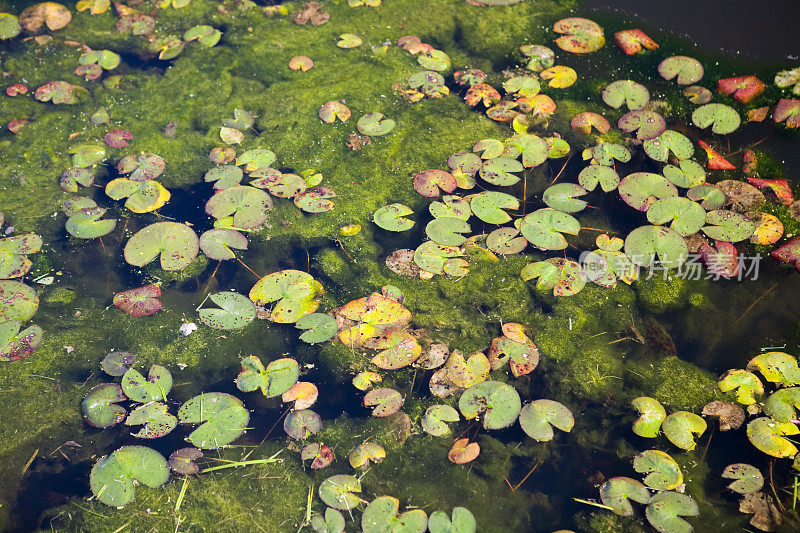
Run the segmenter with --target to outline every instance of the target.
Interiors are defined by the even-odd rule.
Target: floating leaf
[[[685,135],[673,130],[666,130],[659,136],[654,139],[648,140],[643,143],[643,147],[648,156],[657,161],[667,162],[670,152],[679,160],[683,160],[691,158],[694,153],[694,147],[691,141]]]
[[[553,27],[554,32],[564,34],[556,39],[556,44],[563,50],[574,53],[589,53],[598,50],[605,44],[605,40],[602,28],[595,22],[589,19],[574,17],[562,19],[556,22]]]
[[[333,123],[338,118],[341,122],[345,122],[351,117],[351,110],[344,104],[337,101],[327,101],[320,109],[318,114],[319,114],[320,119],[327,123]]]
[[[125,175],[130,174],[128,178],[135,181],[145,181],[154,179],[161,175],[165,168],[165,161],[160,156],[150,153],[140,153],[135,155],[129,155],[122,158],[117,165],[117,169],[120,175]]]
[[[687,198],[695,201],[699,201],[701,206],[707,210],[713,210],[720,207],[726,203],[726,195],[721,189],[714,185],[706,184],[702,184],[691,187],[686,193]]]
[[[527,168],[535,167],[543,163],[547,160],[550,149],[548,142],[544,139],[532,134],[516,134],[505,141],[504,155],[509,156],[514,158],[521,157],[522,165]],[[483,175],[483,168],[480,175],[486,179]],[[484,167],[488,162],[486,160]]]
[[[718,80],[718,91],[732,96],[741,103],[749,103],[765,91],[766,85],[759,79],[756,76],[750,75],[722,79]]]
[[[258,356],[248,356],[241,361],[242,370],[235,380],[237,388],[245,392],[251,392],[260,388],[265,397],[273,397],[278,396],[291,389],[297,382],[299,375],[299,366],[296,360],[289,358],[280,358],[272,361],[265,367]]]
[[[574,424],[574,419],[570,410],[561,403],[546,399],[539,399],[525,405],[519,413],[520,425],[527,435],[540,442],[549,441],[554,438],[553,426],[565,432],[570,432]]]
[[[335,191],[325,186],[318,186],[316,187],[310,187],[297,194],[294,198],[294,204],[303,211],[309,213],[321,213],[329,211],[334,207],[334,202],[329,199],[336,197]]]
[[[283,270],[263,277],[254,285],[249,294],[249,298],[259,305],[268,303],[277,302],[271,311],[270,320],[280,323],[294,323],[301,317],[314,312],[319,306],[323,291],[322,285],[305,272],[294,270]]]
[[[771,256],[780,261],[794,265],[796,269],[800,270],[800,237],[796,237],[771,252]]]
[[[669,223],[669,227],[676,231],[683,236],[694,234],[702,228],[706,221],[706,211],[697,203],[685,198],[675,196],[658,200],[647,210],[647,218],[650,223],[656,225],[660,225]]]
[[[638,411],[640,416],[633,424],[633,432],[641,437],[654,438],[658,436],[662,422],[666,416],[666,412],[662,404],[653,398],[647,397],[638,397],[630,403]]]
[[[451,69],[451,60],[445,52],[431,48],[429,49],[425,49],[418,55],[417,60],[420,65],[427,70],[440,71],[445,71]]]
[[[170,455],[168,462],[170,469],[177,474],[192,475],[199,472],[199,467],[194,461],[204,456],[203,454],[199,449],[191,447],[183,448],[177,450]]]
[[[677,196],[677,189],[664,177],[657,174],[645,172],[639,172],[630,174],[621,180],[618,186],[620,196],[630,206],[640,211],[647,211],[651,205],[655,203],[658,199],[673,197]]]
[[[745,411],[737,405],[731,402],[716,400],[710,402],[704,406],[702,414],[706,416],[719,416],[719,426],[721,431],[727,431],[733,429],[737,429],[744,423],[746,416]]]
[[[664,117],[655,111],[644,109],[630,111],[621,117],[618,122],[618,126],[623,132],[630,133],[636,132],[636,138],[641,141],[645,141],[657,138],[665,132],[667,126]]]
[[[21,32],[22,28],[19,23],[18,17],[9,13],[0,13],[0,40],[5,40],[13,38]]]
[[[791,355],[784,352],[766,352],[753,357],[748,363],[747,370],[753,372],[757,370],[762,374],[767,381],[775,383],[780,383],[786,386],[791,386],[800,384],[800,371],[797,360]]]
[[[127,197],[125,207],[135,213],[142,213],[154,211],[162,207],[168,202],[171,197],[171,193],[155,180],[149,180],[140,182],[125,178],[118,178],[109,182],[106,186],[105,191],[108,196],[115,200],[119,200],[123,198]]]
[[[160,255],[161,268],[168,271],[182,270],[194,261],[199,251],[199,240],[194,231],[186,225],[174,222],[159,222],[150,225],[139,231],[128,240],[124,250],[125,259],[129,264],[140,267],[147,265]]]
[[[243,433],[249,420],[249,413],[240,400],[229,394],[217,392],[199,394],[183,404],[178,411],[177,418],[181,424],[202,424],[188,436],[186,440],[196,447],[202,449],[215,449],[231,443]]]
[[[16,281],[6,280],[0,280],[0,323],[11,320],[18,320],[23,323],[28,320],[35,314],[39,304],[39,299],[35,290],[24,284]]]
[[[661,533],[690,533],[694,530],[691,525],[680,517],[685,516],[699,516],[699,509],[697,504],[691,496],[674,492],[659,492],[652,496],[646,510],[647,519],[654,528]]]
[[[382,446],[371,442],[365,442],[353,448],[348,457],[350,465],[354,468],[359,468],[373,464],[379,464],[386,456],[386,452]]]
[[[711,238],[716,240],[730,242],[737,242],[748,238],[755,232],[755,224],[748,218],[742,214],[727,210],[720,209],[707,212],[706,221],[709,225],[702,228],[703,232]]]
[[[468,223],[461,219],[453,217],[443,217],[433,219],[426,227],[426,234],[430,239],[438,244],[445,246],[459,246],[467,240],[461,233],[469,233],[471,229]]]
[[[727,134],[736,130],[741,123],[741,119],[738,113],[731,107],[724,104],[716,103],[711,103],[700,106],[692,112],[692,122],[697,126],[701,128],[706,128],[712,125],[712,131],[717,134]]]
[[[220,292],[209,295],[210,300],[219,306],[219,308],[200,308],[198,314],[201,321],[206,325],[215,329],[229,330],[240,329],[244,327],[254,320],[256,316],[256,310],[252,301],[248,298],[240,294],[233,292]]]
[[[43,242],[38,234],[29,234],[19,235],[0,239],[0,279],[4,279],[20,277],[24,276],[30,269],[32,265],[32,261],[25,256],[37,252],[41,249]]]
[[[668,268],[676,268],[685,262],[688,256],[688,249],[685,241],[680,234],[670,228],[655,226],[642,226],[632,231],[625,239],[625,253],[635,265],[650,267],[657,255],[663,267]]]
[[[601,134],[607,133],[611,127],[607,119],[601,115],[593,112],[582,112],[575,115],[571,120],[570,124],[572,129],[583,133],[589,135],[593,127]]]
[[[647,450],[634,457],[633,462],[633,467],[636,472],[649,474],[644,479],[644,483],[652,489],[662,491],[677,490],[683,483],[683,476],[679,466],[675,460],[669,455],[659,450]]]
[[[675,78],[678,84],[683,85],[689,85],[697,83],[704,76],[704,70],[702,64],[695,59],[687,56],[672,56],[665,59],[659,64],[658,69],[659,74],[665,79],[670,80]]]
[[[473,461],[480,453],[480,446],[475,442],[469,442],[469,438],[462,438],[455,441],[448,453],[448,459],[455,464],[463,464]]]
[[[784,122],[786,127],[791,129],[800,127],[800,100],[796,99],[784,99],[780,99],[773,112],[773,120],[777,123]]]
[[[373,407],[372,411],[372,415],[378,417],[387,417],[399,411],[403,403],[403,398],[401,394],[395,390],[390,388],[377,388],[369,391],[364,398],[364,403],[365,407]]]
[[[693,160],[688,159],[678,162],[679,166],[667,165],[663,168],[663,174],[670,182],[679,187],[688,188],[695,187],[704,183],[706,179],[706,173],[700,164]],[[709,192],[716,189],[708,189]]]
[[[136,437],[150,439],[159,438],[171,432],[177,425],[177,418],[168,413],[168,408],[166,404],[158,402],[151,402],[140,406],[135,409],[129,414],[125,424],[129,426],[143,425],[144,427],[137,433],[132,435]]]
[[[485,81],[487,74],[479,69],[466,69],[464,70],[454,72],[453,76],[456,83],[462,86],[472,86]]]
[[[631,158],[631,153],[626,147],[615,143],[600,142],[591,149],[592,162],[601,165],[609,167],[613,166],[615,160],[622,162],[628,162]]]
[[[134,501],[135,494],[134,481],[141,483],[150,488],[157,488],[163,486],[169,478],[170,471],[165,458],[159,453],[149,448],[141,446],[125,446],[106,456],[100,457],[93,467],[90,474],[90,487],[97,500],[106,505],[113,507],[121,507]]]
[[[436,511],[431,514],[428,521],[428,526],[430,533],[475,533],[477,530],[477,523],[472,513],[467,509],[463,507],[454,507],[452,513],[452,520],[444,511]]]
[[[292,410],[284,420],[283,426],[284,430],[289,437],[298,440],[303,440],[314,434],[318,433],[321,429],[322,425],[321,417],[317,413],[310,409],[304,409],[300,410]]]
[[[247,238],[239,232],[229,229],[212,229],[203,233],[199,238],[199,246],[203,253],[211,259],[222,261],[237,258],[231,249],[246,250],[248,245]]]
[[[586,206],[588,202],[576,198],[587,194],[586,189],[580,185],[572,183],[559,183],[549,187],[543,192],[542,199],[547,206],[557,210],[569,213],[573,213],[583,210]]]
[[[399,500],[390,496],[380,496],[373,500],[364,510],[362,514],[361,525],[364,533],[380,533],[394,531],[406,533],[423,533],[427,531],[428,521],[426,513],[420,509],[409,510],[399,514]]]
[[[508,209],[515,210],[519,209],[519,202],[516,197],[505,193],[493,191],[485,191],[474,196],[470,203],[471,210],[479,219],[486,223],[499,225],[510,221],[511,217],[503,210]]]
[[[413,183],[414,189],[423,196],[430,197],[438,197],[440,193],[440,189],[445,192],[450,193],[454,191],[457,185],[456,180],[453,175],[443,170],[437,169],[429,169],[418,173],[414,176]]]
[[[775,196],[782,205],[791,205],[794,201],[794,197],[793,192],[788,180],[770,179],[765,179],[749,177],[747,182],[760,189],[769,189]]]
[[[348,49],[359,47],[363,43],[362,39],[358,35],[351,33],[344,33],[339,35],[339,41],[336,43],[339,48]]]
[[[380,136],[385,135],[394,129],[396,123],[393,119],[387,118],[381,113],[377,112],[371,112],[361,117],[357,123],[357,128],[360,133],[364,135],[375,136]]]
[[[289,62],[288,65],[291,70],[300,70],[304,72],[309,70],[314,67],[314,62],[310,57],[306,56],[293,56]]]
[[[566,88],[572,86],[577,80],[577,74],[574,69],[561,65],[556,65],[540,72],[540,77],[544,80],[548,80],[548,86],[555,88]]]
[[[81,403],[81,409],[84,419],[89,425],[99,428],[107,428],[121,422],[125,419],[127,412],[125,408],[117,403],[127,400],[127,398],[119,385],[112,383],[103,383],[92,388],[83,399]]]
[[[311,467],[313,469],[319,469],[327,467],[333,462],[334,458],[333,452],[327,445],[320,443],[312,443],[305,446],[301,451],[301,461],[312,460]],[[342,520],[342,526],[344,523],[343,518]]]
[[[764,479],[758,468],[744,463],[735,463],[727,466],[721,474],[722,478],[736,480],[727,486],[731,490],[740,494],[750,494],[761,490],[764,484]]]
[[[446,422],[457,422],[460,418],[458,413],[452,406],[439,404],[427,408],[421,422],[422,427],[425,432],[437,437],[447,435],[451,433],[451,429]]]
[[[304,316],[295,322],[296,329],[306,330],[298,337],[303,341],[310,344],[316,344],[324,342],[334,337],[337,332],[337,326],[336,319],[332,316],[320,313],[312,313]]]
[[[301,410],[306,409],[314,404],[318,397],[318,389],[313,383],[307,382],[297,382],[288,390],[281,394],[281,398],[284,403],[295,401],[294,410]]]
[[[630,111],[644,108],[650,102],[650,94],[646,87],[638,83],[631,80],[618,80],[606,86],[602,93],[602,98],[605,103],[611,107],[618,109],[625,104]]]
[[[202,45],[206,47],[212,47],[218,43],[221,37],[222,33],[218,30],[208,25],[197,25],[188,29],[183,35],[183,39],[188,42],[196,40]]]
[[[114,295],[112,304],[130,316],[137,317],[142,317],[151,315],[159,311],[163,306],[162,302],[158,299],[161,295],[161,290],[159,286],[155,284],[149,284],[144,286],[120,292]]]
[[[776,505],[772,497],[767,495],[762,492],[756,492],[744,496],[740,502],[739,507],[740,512],[748,514],[754,514],[749,523],[761,531],[775,531],[783,522],[781,511]]]
[[[698,437],[704,433],[707,427],[706,421],[696,414],[685,411],[677,411],[667,416],[662,423],[662,430],[665,436],[675,445],[685,450],[690,450],[694,449],[696,445],[693,437]]]
[[[521,221],[518,226],[523,235],[533,246],[545,250],[560,250],[567,248],[567,242],[562,233],[577,235],[580,229],[580,223],[571,215],[549,208],[537,210],[525,216]]]
[[[232,215],[232,223],[235,228],[247,230],[260,227],[268,218],[267,211],[272,208],[272,201],[268,194],[261,190],[254,187],[240,185],[218,191],[207,202],[205,208],[206,213],[218,220]]]
[[[372,388],[375,383],[379,383],[383,380],[380,375],[374,372],[367,371],[363,371],[354,376],[352,381],[353,385],[359,390],[366,391]]]
[[[523,281],[538,278],[536,286],[538,290],[552,290],[555,296],[567,296],[576,294],[582,290],[586,283],[586,277],[583,273],[580,264],[571,260],[560,258],[551,258],[546,260],[526,265],[522,270],[520,275]]]
[[[106,133],[104,137],[104,142],[114,148],[119,148],[128,146],[130,141],[134,138],[131,132],[124,130],[113,130]]]
[[[736,398],[738,402],[744,405],[751,405],[756,403],[755,395],[762,395],[764,392],[764,388],[759,378],[751,372],[739,369],[733,369],[726,372],[720,379],[718,383],[719,389],[723,392],[728,392],[736,389]]]
[[[486,245],[489,250],[498,254],[505,255],[516,254],[521,252],[528,246],[528,240],[522,237],[518,229],[509,227],[503,227],[493,230],[486,238]]]
[[[140,403],[147,403],[157,401],[166,401],[166,397],[171,390],[173,381],[171,374],[166,368],[160,365],[155,364],[150,367],[147,378],[133,368],[128,369],[123,376],[121,384],[124,393],[133,401]]]
[[[325,504],[335,509],[342,510],[349,510],[354,508],[360,503],[360,499],[354,493],[361,493],[361,482],[355,477],[351,475],[335,475],[324,480],[320,485],[318,492],[320,497]]]
[[[443,202],[432,202],[429,205],[429,212],[436,218],[440,218],[453,217],[465,221],[469,219],[472,213],[469,203],[467,200],[455,195],[446,195],[442,198]]]
[[[704,87],[696,85],[692,85],[683,89],[683,95],[692,103],[699,105],[709,103],[713,98],[713,94],[711,91]]]
[[[614,34],[614,39],[616,43],[623,51],[626,55],[633,55],[641,52],[643,48],[650,50],[658,48],[658,44],[654,41],[641,30],[637,28],[635,29],[628,29],[619,31]]]
[[[525,68],[534,72],[538,72],[554,65],[555,57],[553,50],[546,46],[540,45],[524,45],[519,47],[520,52],[525,56],[530,58]]]
[[[230,165],[220,165],[209,170],[204,177],[205,182],[214,182],[214,190],[224,189],[238,185],[243,178],[243,170],[236,166]]]
[[[34,94],[34,98],[38,101],[45,102],[49,101],[56,105],[61,104],[74,105],[89,98],[89,92],[85,88],[63,81],[57,80],[46,83],[37,88]]]
[[[626,477],[612,477],[600,487],[600,493],[602,504],[608,506],[616,514],[622,516],[631,516],[635,513],[629,499],[644,505],[650,501],[650,494],[646,487],[639,481]]]
[[[109,353],[102,361],[100,365],[103,372],[111,376],[120,377],[124,375],[131,366],[135,363],[136,357],[134,354],[127,352],[115,351]]]
[[[468,420],[483,414],[483,426],[487,429],[501,429],[509,426],[515,422],[520,411],[521,403],[519,395],[513,387],[498,381],[484,381],[468,388],[461,396],[459,400],[459,408],[464,417]]]
[[[797,447],[789,440],[784,437],[787,436],[797,435],[800,431],[794,423],[790,422],[778,422],[768,417],[760,417],[747,424],[747,436],[751,443],[761,451],[771,456],[780,458],[794,456],[798,451]]]
[[[615,190],[620,182],[619,174],[611,167],[599,165],[589,165],[581,171],[578,177],[579,184],[586,190],[593,191],[599,183],[603,191],[608,192]]]

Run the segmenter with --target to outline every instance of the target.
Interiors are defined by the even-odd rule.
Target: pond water
[[[669,531],[800,530],[796,501],[799,478],[793,462],[800,380],[798,330],[800,276],[790,263],[769,256],[800,233],[800,203],[793,203],[800,163],[799,131],[773,119],[779,99],[791,106],[800,96],[775,85],[776,72],[798,67],[797,4],[767,1],[756,18],[750,6],[727,3],[527,0],[475,7],[463,0],[331,0],[319,3],[190,0],[41,4],[0,0],[0,125],[0,232],[0,319],[0,531],[116,531]],[[641,28],[659,47],[626,56],[614,40],[615,31]],[[750,99],[717,91],[717,80],[752,75],[765,85]],[[136,354],[133,370],[162,376],[110,375],[100,362],[115,350]],[[164,460],[188,445],[203,449],[197,473],[169,469]],[[133,298],[148,316],[125,314],[120,292],[154,284],[160,299]],[[716,416],[699,416],[712,400],[747,421],[724,432]],[[722,471],[736,462],[752,487],[731,491]],[[682,93],[692,83],[708,88],[707,129],[701,107]],[[585,255],[590,250],[613,270],[593,284]],[[654,251],[673,268],[627,269]],[[704,257],[687,269],[687,245],[702,240]],[[289,388],[319,395],[314,403],[282,396]],[[137,437],[136,417],[150,422],[151,439]],[[573,122],[577,115],[600,127],[584,131]],[[376,460],[357,467],[364,444]],[[655,418],[647,428],[636,422],[641,413]],[[553,25],[575,35],[559,41]],[[621,131],[627,118],[643,128]],[[648,463],[663,479],[646,478]],[[722,391],[736,377],[742,389]]]

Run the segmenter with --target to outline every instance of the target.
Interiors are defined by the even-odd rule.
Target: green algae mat
[[[72,531],[459,532],[492,531],[797,531],[800,458],[798,453],[800,266],[800,203],[795,197],[800,118],[800,66],[740,63],[712,56],[660,31],[554,0],[329,0],[321,3],[188,0],[84,0],[70,4],[0,1],[0,464],[0,529]]]

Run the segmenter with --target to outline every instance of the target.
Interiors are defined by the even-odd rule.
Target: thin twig
[[[746,314],[762,299],[770,292],[777,288],[778,284],[775,284],[755,300],[740,316],[736,321],[729,325],[726,329],[734,326],[743,319]]]

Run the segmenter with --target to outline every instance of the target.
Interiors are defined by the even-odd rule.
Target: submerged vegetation
[[[704,57],[667,35],[551,0],[385,0],[268,3],[200,0],[43,2],[17,8],[0,0],[0,58],[5,86],[0,99],[0,337],[0,530],[306,530],[315,532],[656,531],[670,533],[751,527],[770,532],[798,528],[800,376],[796,305],[785,300],[798,290],[800,209],[791,172],[769,149],[798,149],[800,73],[795,65],[745,65]]]

